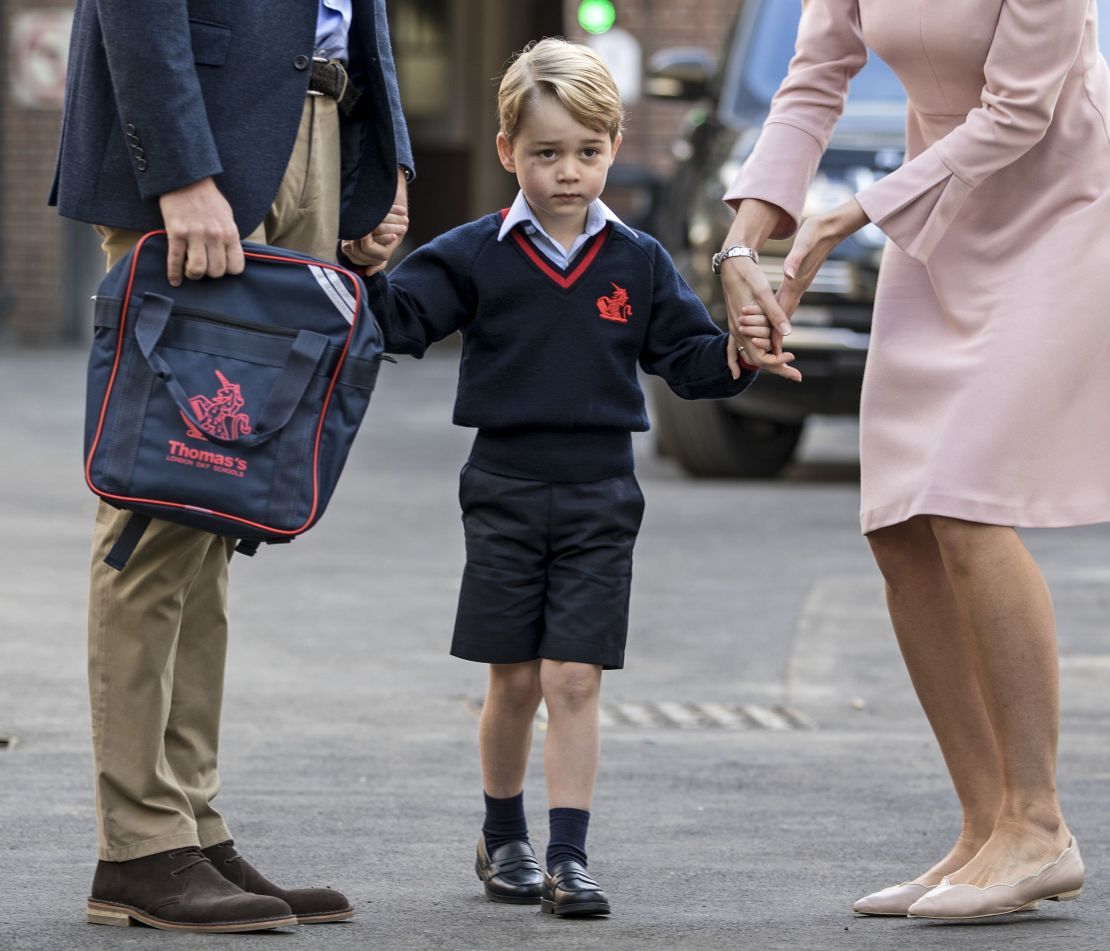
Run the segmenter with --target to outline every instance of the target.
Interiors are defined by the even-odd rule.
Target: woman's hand
[[[787,316],[793,315],[805,291],[811,284],[831,251],[845,238],[867,224],[869,220],[858,203],[854,198],[838,208],[826,214],[807,219],[799,229],[791,250],[784,263],[784,281],[776,295],[778,304]]]
[[[765,275],[751,259],[745,256],[727,259],[722,263],[720,277],[727,310],[730,331],[736,339],[742,335],[740,319],[742,307],[758,303],[761,314],[766,314],[781,335],[791,332],[789,323]],[[748,246],[758,251],[772,233],[783,213],[779,206],[754,198],[747,198],[738,204],[736,216],[723,244],[723,248],[735,246]]]
[[[777,299],[774,291],[762,270],[749,257],[734,257],[722,262],[720,277],[728,315],[730,333],[735,337],[742,336],[741,312],[746,307],[757,305],[761,314],[765,314],[781,336],[791,332],[787,314]]]

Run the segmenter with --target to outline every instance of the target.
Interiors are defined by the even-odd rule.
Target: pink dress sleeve
[[[902,167],[856,195],[866,214],[904,251],[924,264],[972,191],[993,173],[1019,159],[1045,136],[1067,75],[1077,60],[1089,8],[1088,0],[1005,0],[984,69],[985,82],[979,106],[968,113],[966,120]]]
[[[778,206],[782,212],[771,238],[787,238],[796,230],[808,189],[843,108],[850,80],[866,63],[867,53],[861,33],[857,0],[803,0],[803,9],[795,52],[787,76],[776,94],[756,147],[725,194],[725,201],[735,205],[744,198],[757,198]]]

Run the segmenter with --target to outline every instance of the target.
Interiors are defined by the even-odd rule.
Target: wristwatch
[[[757,266],[759,262],[759,257],[757,251],[749,247],[741,245],[735,245],[719,251],[712,256],[712,270],[714,274],[720,274],[723,262],[727,259],[737,257],[749,257]]]

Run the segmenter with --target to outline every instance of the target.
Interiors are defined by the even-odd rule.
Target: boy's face
[[[511,143],[502,132],[497,137],[498,154],[506,170],[515,174],[526,199],[546,231],[554,237],[573,237],[581,234],[585,226],[587,207],[603,191],[608,170],[616,156],[621,141],[619,134],[614,142],[606,132],[592,129],[579,123],[566,108],[551,96],[538,96],[530,103]]]

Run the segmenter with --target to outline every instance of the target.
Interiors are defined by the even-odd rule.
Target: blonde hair
[[[624,115],[618,90],[609,69],[595,51],[584,45],[559,38],[546,38],[530,44],[514,57],[502,77],[498,93],[498,108],[501,132],[512,142],[522,121],[528,104],[541,95],[551,96],[564,107],[578,123],[588,128],[606,132],[613,141],[621,132]]]

